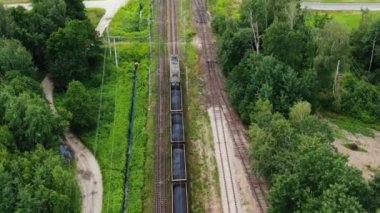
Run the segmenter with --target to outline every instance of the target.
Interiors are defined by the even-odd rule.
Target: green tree
[[[10,151],[14,151],[15,149],[14,138],[12,132],[11,133],[7,126],[0,126],[0,146],[4,147],[5,148]]]
[[[270,26],[263,37],[263,47],[265,55],[271,55],[277,59],[297,70],[301,70],[309,66],[311,60],[313,56],[313,49],[311,35],[309,31],[306,27],[299,27],[299,29],[292,29],[290,24],[287,22],[281,22],[277,21]]]
[[[94,29],[88,20],[82,21],[74,20],[70,20],[67,24],[65,28],[62,28],[52,34],[47,43],[47,51],[48,67],[53,81],[58,88],[62,88],[66,86],[68,82],[74,79],[79,80],[83,79],[89,75],[91,66],[95,65],[100,53],[100,48],[99,46],[100,42]]]
[[[67,92],[66,92],[64,100],[64,107],[72,113],[72,117],[71,128],[76,131],[81,131],[88,128],[93,127],[96,121],[96,105],[94,99],[86,90],[82,83],[78,81],[73,81],[69,83]]]
[[[249,133],[251,140],[251,158],[255,159],[253,166],[258,173],[270,180],[274,175],[287,170],[291,165],[294,151],[295,151],[299,142],[294,130],[289,121],[285,119],[282,115],[278,113],[272,114],[270,111],[270,104],[266,101],[259,100],[255,108],[255,112],[252,116],[259,123],[254,123],[250,126]]]
[[[3,74],[7,71],[17,70],[21,72],[23,74],[31,76],[35,74],[36,70],[34,66],[31,54],[27,51],[25,47],[17,40],[0,39],[0,46],[2,47],[0,50],[0,74]]]
[[[5,164],[3,170],[0,169],[0,182],[1,186],[0,193],[0,208],[6,212],[37,212],[46,213],[50,212],[59,213],[79,212],[79,208],[78,201],[80,200],[78,188],[74,177],[70,170],[71,168],[65,165],[61,157],[51,150],[46,150],[41,146],[37,146],[35,151],[12,155],[9,161]]]
[[[37,67],[44,71],[45,68],[45,62],[44,53],[46,45],[46,41],[52,32],[58,29],[58,26],[52,20],[45,16],[41,14],[34,12],[27,12],[23,7],[11,8],[11,13],[13,18],[17,24],[17,26],[15,34],[15,38],[21,41],[26,48],[32,53],[34,61]]]
[[[262,57],[252,54],[245,57],[234,69],[230,74],[228,81],[228,85],[230,93],[230,98],[233,105],[238,111],[245,122],[250,123],[250,115],[254,107],[254,103],[259,99],[268,99],[273,105],[273,110],[286,114],[295,101],[306,100],[312,102],[315,95],[316,87],[315,83],[316,76],[314,70],[305,71],[302,75],[297,73],[291,68],[285,65],[274,58],[269,56]]]
[[[293,127],[295,128],[298,134],[306,136],[312,136],[320,139],[321,142],[331,143],[334,140],[332,132],[328,125],[325,121],[321,121],[319,118],[314,115],[311,115],[311,107],[310,103],[306,102],[297,102],[290,110],[289,117]]]
[[[369,25],[365,24],[360,25],[356,32],[352,33],[351,38],[352,55],[354,60],[353,63],[353,68],[369,81],[373,83],[380,83],[380,34],[380,20],[376,20]]]
[[[333,18],[327,13],[323,13],[316,11],[307,11],[306,15],[307,19],[305,22],[306,25],[312,28],[320,28],[320,29],[324,27],[326,23],[328,23]]]
[[[349,195],[348,189],[344,185],[334,184],[331,188],[327,189],[323,194],[320,201],[322,205],[319,211],[322,212],[365,212],[365,210],[359,202],[357,198]]]
[[[36,14],[42,15],[44,17],[50,20],[58,27],[62,27],[65,25],[66,15],[66,5],[64,0],[32,0],[33,6],[32,12]]]
[[[300,8],[298,7],[300,0],[244,0],[240,11],[241,15],[241,21],[249,27],[251,22],[257,22],[261,33],[265,31],[275,20],[287,21],[289,18],[289,6],[295,6],[295,9]]]
[[[71,19],[77,19],[81,20],[86,19],[85,8],[85,7],[82,0],[65,0],[66,6],[67,16]]]
[[[370,186],[374,192],[374,195],[375,205],[378,209],[380,206],[380,172],[376,171],[378,172],[375,172],[375,174],[374,179],[370,182]]]
[[[347,50],[350,48],[349,43],[349,38],[348,33],[346,27],[342,24],[338,22],[334,21],[328,21],[322,29],[317,29],[314,37],[317,48],[316,56],[314,59],[314,66],[318,73],[318,76],[320,83],[324,90],[331,92],[333,85],[336,70],[338,61],[340,61],[340,73],[349,69],[350,54]]]
[[[290,110],[289,117],[292,122],[297,123],[301,122],[302,121],[311,114],[311,107],[310,103],[306,102],[302,101],[304,102],[297,102]]]
[[[17,26],[13,18],[10,13],[10,11],[5,9],[3,5],[0,4],[0,37],[4,37],[9,38],[13,37]]]
[[[56,133],[59,132],[56,125],[54,117],[44,100],[36,95],[31,95],[23,92],[22,94],[16,97],[11,97],[6,104],[5,115],[5,122],[13,134],[18,148],[23,151],[26,150],[31,150],[35,147],[37,143],[43,144],[45,146],[50,146],[57,141]]]
[[[378,107],[380,104],[380,90],[378,86],[373,85],[366,81],[357,78],[352,75],[348,73],[344,75],[342,84],[340,89],[338,93],[338,97],[335,102],[335,106],[337,111],[345,114],[359,119],[366,122],[374,122],[380,118],[380,108]]]
[[[335,154],[330,146],[320,142],[319,138],[311,137],[303,137],[300,144],[298,154],[293,166],[283,173],[276,177],[270,190],[270,208],[269,212],[322,212],[329,210],[348,210],[357,209],[361,210],[362,206],[366,211],[373,212],[375,209],[373,203],[373,192],[362,178],[359,171],[346,165],[347,161],[344,157]],[[353,202],[351,207],[346,205],[351,201]],[[343,194],[346,196],[338,197]]]

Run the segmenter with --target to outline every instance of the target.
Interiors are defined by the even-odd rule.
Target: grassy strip
[[[360,24],[362,15],[361,12],[353,12],[355,11],[349,12],[339,12],[335,11],[337,12],[330,12],[326,14],[328,14],[335,20],[342,23],[343,25],[347,26],[348,29],[351,30],[358,28]],[[371,12],[369,13],[373,20],[374,19],[379,19],[380,17],[380,12]]]
[[[367,124],[355,119],[345,116],[329,112],[323,112],[322,114],[330,120],[339,127],[348,131],[355,134],[357,133],[361,134],[365,136],[372,137],[374,136],[374,131],[373,133],[372,129],[380,130],[380,124]]]
[[[150,1],[146,0],[141,1],[137,0],[131,0],[127,6],[121,9],[115,17],[111,24],[110,35],[121,36],[122,41],[126,44],[125,48],[120,48],[120,58],[127,63],[133,64],[135,62],[139,62],[139,69],[137,75],[137,84],[136,105],[134,117],[133,140],[133,145],[131,148],[131,158],[129,163],[130,173],[128,183],[129,187],[128,196],[128,212],[143,212],[143,202],[147,195],[153,196],[152,190],[147,189],[145,185],[147,179],[152,180],[153,161],[154,155],[149,155],[148,160],[146,155],[147,151],[152,152],[154,143],[149,143],[150,146],[147,146],[148,138],[151,138],[147,131],[148,81],[149,53],[148,34],[149,36],[148,19],[150,16]],[[143,8],[140,21],[139,11],[140,6],[140,1]],[[152,165],[151,169],[146,170],[146,164]]]
[[[96,137],[96,131],[94,130],[85,134],[81,135],[82,139],[96,155],[102,171],[104,192],[103,201],[103,212],[119,212],[122,207],[124,192],[124,186],[125,168],[127,144],[127,134],[129,123],[130,102],[132,94],[132,88],[133,66],[132,64],[128,66],[124,61],[120,60],[120,68],[114,67],[114,58],[109,56],[106,61],[107,72],[107,77],[105,81],[103,97],[104,99],[100,124],[99,129],[99,137],[97,142]],[[99,87],[93,87],[90,91],[95,95],[99,95]],[[118,45],[120,49],[124,45]]]
[[[159,48],[160,42],[158,41],[157,30],[157,22],[151,22],[152,36],[151,53],[153,58],[152,58],[150,66],[150,76],[148,76],[148,84],[150,84],[151,92],[148,96],[148,103],[147,122],[146,129],[148,133],[148,142],[146,146],[146,155],[144,169],[145,173],[144,177],[143,198],[142,197],[143,205],[143,212],[153,212],[154,200],[154,186],[155,181],[154,176],[155,148],[156,135],[157,127],[157,111],[156,107],[158,107],[157,100],[158,94],[156,93],[157,83],[157,63],[156,56]],[[158,15],[158,10],[155,8],[151,8],[153,13],[151,15],[153,21]]]
[[[328,11],[330,12],[322,11],[309,10],[306,14],[306,21],[311,27],[313,24],[313,15],[316,14],[323,15],[327,15],[337,22],[341,23],[342,25],[346,26],[349,31],[352,31],[358,28],[360,24],[362,16],[362,13],[359,11]],[[380,12],[376,12],[373,11],[369,12],[369,15],[372,20],[379,19],[380,17]]]
[[[92,24],[92,25],[96,27],[102,17],[105,13],[105,9],[99,8],[86,8],[86,14]]]
[[[148,72],[149,61],[145,60],[140,63],[140,66],[137,75],[137,87],[135,115],[134,119],[133,138],[132,156],[130,162],[129,192],[128,199],[128,212],[143,212],[143,190],[145,173],[144,166],[146,154],[146,147],[148,136],[146,127],[147,121],[147,109],[148,87]]]
[[[351,31],[358,28],[360,24],[362,16],[362,13],[359,11],[351,11],[347,12],[339,11],[336,11],[332,12],[322,12],[320,13],[325,13],[332,17],[333,19],[334,20],[343,24],[344,25]],[[370,12],[369,14],[372,19],[379,19],[380,17],[380,12]]]
[[[213,15],[219,15],[231,17],[236,18],[236,19],[240,17],[240,12],[239,14],[240,6],[242,1],[240,0],[208,0],[208,4],[209,8]]]
[[[111,24],[110,30],[110,34],[120,36],[124,39],[122,40],[127,40],[135,42],[144,42],[144,43],[148,41],[149,30],[148,25],[148,20],[150,16],[150,1],[145,0],[141,0],[142,7],[143,7],[141,19],[139,15],[140,5],[140,0],[130,0],[128,4],[125,7],[121,8],[114,18]]]

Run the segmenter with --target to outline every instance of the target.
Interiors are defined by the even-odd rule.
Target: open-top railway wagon
[[[172,181],[186,181],[187,177],[186,176],[186,164],[185,149],[185,145],[183,144],[173,144],[172,147],[172,164],[171,162],[172,168]]]
[[[173,182],[172,187],[173,202],[172,203],[172,212],[175,213],[186,213],[188,212],[187,193],[187,186],[186,182]]]

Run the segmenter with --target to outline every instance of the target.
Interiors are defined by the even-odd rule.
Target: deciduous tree
[[[7,101],[5,112],[5,122],[14,135],[17,146],[21,151],[31,150],[39,143],[45,146],[51,146],[57,139],[56,134],[57,130],[54,118],[45,101],[41,98],[35,95],[31,95],[27,93],[23,93],[16,97],[12,97]]]
[[[62,88],[66,86],[68,82],[74,79],[79,80],[83,79],[90,74],[90,67],[96,63],[100,53],[100,48],[99,46],[100,42],[94,29],[88,20],[81,21],[75,20],[70,20],[65,27],[60,29],[52,34],[47,43],[47,51],[48,67],[52,78],[55,84],[58,88]]]
[[[10,39],[0,39],[0,74],[4,75],[6,71],[11,71],[16,70],[21,72],[22,74],[31,76],[35,74],[36,70],[32,58],[31,54],[26,49],[18,40]]]
[[[68,84],[68,89],[65,95],[64,104],[65,108],[72,113],[72,117],[71,128],[76,131],[81,131],[88,128],[92,127],[95,123],[96,119],[96,107],[94,99],[90,95],[86,90],[82,83],[78,81],[73,81]]]

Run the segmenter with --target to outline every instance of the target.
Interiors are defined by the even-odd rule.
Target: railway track
[[[157,86],[158,84],[157,93],[159,94],[157,112],[157,130],[158,134],[155,151],[155,191],[154,212],[159,213],[164,213],[169,212],[167,194],[168,182],[168,178],[166,164],[167,151],[164,149],[167,145],[168,121],[168,108],[167,104],[169,100],[167,97],[168,91],[167,87],[168,83],[168,72],[169,68],[168,63],[170,55],[179,55],[178,40],[177,4],[177,0],[158,0],[159,9],[159,17],[158,36],[159,43],[167,43],[167,52],[160,45],[158,52],[158,71]]]
[[[168,0],[167,9],[168,15],[170,19],[169,20],[168,31],[169,37],[168,35],[169,52],[169,56],[172,55],[177,55],[179,54],[178,35],[178,27],[177,8],[177,1],[179,0]]]
[[[223,90],[224,80],[217,62],[217,55],[215,51],[216,47],[210,25],[208,23],[207,11],[203,0],[193,0],[195,13],[196,15],[195,20],[197,23],[198,31],[200,34],[202,45],[202,62],[205,72],[207,72],[207,82],[206,87],[208,90],[208,97],[209,103],[213,111],[216,125],[218,120],[217,116],[226,118],[226,128],[221,128],[225,131],[229,131],[235,150],[234,149],[236,155],[241,161],[244,168],[244,171],[248,180],[253,197],[254,197],[261,212],[266,212],[268,207],[268,203],[265,196],[266,187],[264,182],[251,171],[250,167],[248,137],[245,128],[237,114],[233,110],[229,104],[227,96]],[[224,183],[231,180],[225,180],[226,176],[226,171],[222,171]],[[228,205],[229,211],[233,210],[230,205]],[[217,134],[217,140],[220,142],[219,134]],[[237,205],[237,200],[231,203]],[[228,167],[230,167],[228,160],[227,161]],[[220,144],[218,144],[218,148],[220,149]],[[219,111],[215,110],[215,106]],[[229,155],[226,159],[230,159]],[[228,196],[227,200],[231,200]],[[223,136],[226,134],[223,131]]]
[[[167,195],[166,188],[167,190],[166,159],[166,152],[165,148],[166,144],[167,121],[166,106],[167,101],[166,94],[166,90],[165,71],[167,66],[165,60],[166,58],[164,53],[164,49],[159,44],[157,58],[158,56],[158,61],[157,92],[158,96],[157,119],[157,137],[155,149],[155,193],[154,208],[154,212],[159,213],[167,213]],[[166,33],[165,28],[166,14],[164,13],[165,9],[165,0],[158,0],[159,19],[158,28],[158,39],[159,43],[165,40]]]

